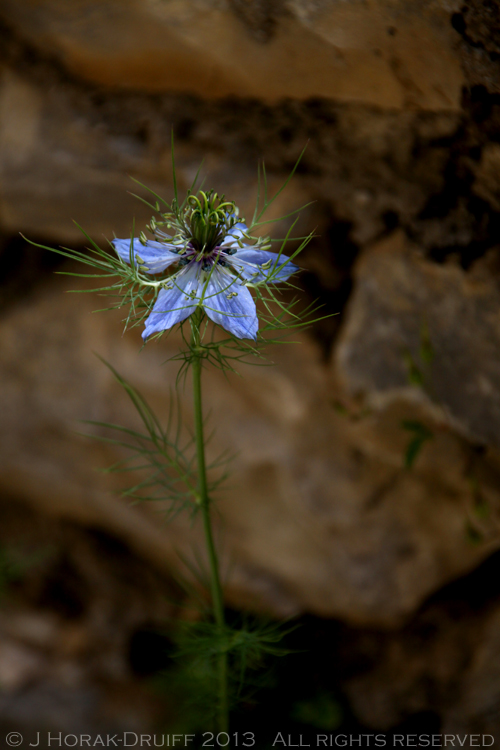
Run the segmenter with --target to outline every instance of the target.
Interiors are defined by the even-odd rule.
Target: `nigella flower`
[[[270,244],[261,239],[249,245],[243,241],[252,242],[245,224],[238,220],[234,203],[225,202],[214,193],[199,192],[198,196],[190,196],[184,210],[173,208],[173,213],[162,215],[163,221],[153,220],[148,228],[157,239],[149,241],[143,233],[140,239],[115,239],[112,244],[122,260],[135,266],[140,273],[145,272],[150,275],[164,274],[163,278],[151,285],[161,289],[152,310],[146,321],[143,339],[169,328],[184,320],[201,306],[208,317],[238,338],[256,339],[258,324],[255,302],[248,288],[251,284],[284,282],[290,275],[299,270],[286,256],[269,251]],[[162,224],[174,230],[174,234],[168,234],[159,229]]]

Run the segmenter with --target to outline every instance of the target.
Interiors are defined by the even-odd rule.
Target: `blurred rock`
[[[129,236],[132,231],[140,231],[153,215],[153,209],[144,204],[144,200],[156,202],[150,190],[170,201],[173,195],[171,171],[171,126],[162,121],[162,115],[148,107],[144,116],[151,117],[150,127],[161,130],[151,141],[142,139],[136,133],[142,119],[139,105],[134,114],[112,110],[110,127],[104,125],[85,91],[81,101],[74,101],[79,90],[68,92],[64,86],[45,89],[39,81],[5,68],[0,73],[0,225],[5,233],[22,231],[31,237],[53,237],[62,242],[87,243],[80,227],[103,245],[114,236]],[[257,162],[242,163],[236,172],[229,160],[212,155],[205,160],[201,181],[209,174],[217,189],[236,199],[244,215],[252,215],[255,203]],[[187,148],[181,144],[176,147],[176,173],[179,190],[182,194],[190,187],[206,153],[199,148]],[[290,204],[297,208],[308,201],[301,184],[295,183],[286,192],[286,207],[282,198],[276,202],[266,218],[272,219],[289,212]],[[269,176],[270,191],[275,190],[283,183],[282,177],[271,172]]]
[[[209,175],[210,183],[238,202],[244,215],[252,215],[255,200],[257,160],[264,156],[272,188],[281,184],[308,141],[312,138],[303,160],[305,174],[298,175],[275,210],[274,217],[314,200],[304,217],[303,232],[315,227],[324,235],[335,218],[353,224],[353,239],[363,243],[383,232],[387,215],[409,220],[425,205],[426,195],[442,188],[442,170],[448,154],[441,141],[454,136],[459,120],[457,112],[403,113],[376,110],[363,104],[342,105],[325,102],[284,103],[271,107],[258,102],[212,103],[170,96],[154,99],[144,94],[128,95],[94,92],[67,80],[57,70],[42,64],[27,68],[24,64],[4,66],[0,76],[0,226],[4,232],[54,238],[61,243],[84,241],[75,221],[97,241],[102,237],[124,236],[148,222],[152,210],[127,193],[132,192],[150,199],[149,193],[130,179],[135,178],[169,201],[172,196],[171,167],[171,128],[177,137],[176,159],[179,190],[189,187],[201,162],[205,159],[202,177]]]
[[[178,518],[167,526],[161,505],[133,506],[119,497],[127,478],[98,472],[124,456],[120,448],[86,439],[77,432],[105,433],[79,420],[111,421],[138,427],[132,407],[92,350],[105,357],[166,416],[176,368],[164,361],[179,350],[176,336],[142,350],[138,332],[121,337],[121,314],[90,314],[102,301],[63,293],[71,283],[44,282],[44,264],[24,262],[30,250],[8,239],[20,231],[47,244],[86,243],[73,218],[98,242],[140,230],[152,212],[125,191],[149,195],[130,175],[168,199],[172,196],[170,138],[175,131],[178,187],[185,191],[205,156],[202,176],[252,214],[257,160],[265,159],[271,190],[278,188],[308,142],[296,179],[269,213],[272,220],[308,201],[295,233],[317,233],[303,259],[305,298],[318,296],[326,311],[343,311],[340,341],[334,339],[337,324],[328,320],[294,346],[272,350],[273,368],[245,368],[243,380],[207,370],[203,389],[216,433],[209,456],[236,449],[230,481],[218,500],[217,525],[228,605],[283,615],[312,612],[364,627],[402,628],[397,634],[365,633],[345,650],[363,656],[363,643],[377,662],[347,681],[356,716],[370,727],[389,728],[417,713],[438,711],[449,731],[496,731],[498,726],[498,606],[492,601],[473,614],[432,604],[406,624],[430,594],[475,568],[498,549],[500,540],[500,393],[498,256],[499,210],[500,71],[496,4],[488,1],[409,0],[254,0],[2,0],[0,7],[0,233],[2,274],[30,264],[2,300],[0,376],[1,380],[0,490],[40,511],[22,515],[26,533],[50,515],[65,554],[41,563],[30,581],[29,606],[21,599],[0,615],[0,722],[51,723],[76,731],[92,720],[94,726],[148,725],[135,690],[120,701],[131,675],[126,653],[133,633],[172,614],[161,593],[187,569],[204,566],[200,528]],[[417,434],[425,435],[411,469],[404,465]],[[192,419],[188,390],[181,398],[188,427]],[[491,575],[480,568],[478,582]]]
[[[0,646],[0,691],[3,693],[12,691],[20,688],[39,676],[43,672],[44,662],[37,653],[19,645],[15,642],[2,638],[2,642]]]
[[[468,577],[447,587],[429,601],[409,624],[396,634],[342,628],[338,646],[342,678],[354,712],[358,720],[375,730],[387,730],[395,726],[408,727],[408,731],[438,732],[460,735],[464,747],[471,747],[475,744],[466,736],[470,733],[491,734],[497,740],[500,735],[499,693],[500,689],[499,670],[500,645],[498,635],[499,606],[497,586],[499,558],[497,554]]]
[[[287,615],[306,610],[355,622],[394,625],[410,614],[433,590],[476,565],[498,545],[498,474],[489,459],[474,455],[473,469],[489,512],[485,518],[476,518],[475,495],[471,487],[471,457],[466,444],[442,427],[434,411],[423,404],[393,400],[383,412],[358,419],[337,414],[334,403],[340,392],[334,388],[318,347],[305,337],[299,345],[273,349],[274,368],[244,368],[244,378],[230,376],[227,382],[218,371],[206,370],[204,385],[207,412],[211,413],[216,436],[210,445],[210,460],[224,450],[239,451],[232,462],[230,483],[220,497],[221,537],[228,603]],[[198,527],[177,519],[170,526],[159,522],[159,506],[135,508],[116,498],[127,477],[99,474],[94,469],[112,464],[124,454],[112,447],[76,436],[80,419],[138,425],[133,409],[105,366],[91,354],[94,350],[107,359],[166,416],[177,369],[174,363],[165,363],[181,343],[176,334],[141,351],[138,332],[120,338],[120,314],[90,314],[97,302],[87,295],[63,295],[68,283],[53,282],[4,316],[1,324],[4,433],[0,453],[0,484],[48,512],[107,530],[162,570],[179,569],[178,551],[199,566],[201,544]],[[431,446],[425,445],[413,471],[402,468],[409,435],[401,426],[404,420],[421,420],[435,433]],[[189,425],[192,404],[186,393],[184,415]],[[470,525],[481,542],[471,544]]]
[[[356,281],[343,330],[335,352],[338,373],[345,387],[353,394],[362,395],[373,405],[385,403],[406,393],[409,398],[426,398],[425,393],[465,437],[484,445],[500,446],[500,329],[498,325],[500,310],[500,288],[495,270],[499,259],[496,251],[476,262],[467,273],[455,263],[441,265],[427,261],[399,232],[363,255],[356,268]],[[411,386],[412,368],[418,370],[423,379],[423,390]]]
[[[480,163],[476,172],[476,180],[474,184],[474,192],[482,198],[487,201],[498,211],[500,210],[500,145],[492,143],[486,146],[482,153]]]
[[[36,744],[38,731],[41,749],[46,747],[47,732],[83,733],[145,731],[156,722],[158,709],[163,709],[162,719],[168,718],[171,710],[159,696],[155,697],[137,677],[135,667],[138,660],[147,676],[148,641],[143,635],[154,627],[161,629],[182,602],[175,585],[132,554],[118,540],[95,529],[86,529],[53,516],[38,513],[25,504],[2,494],[0,505],[0,597],[0,732],[21,731],[25,742]],[[154,669],[158,670],[168,662],[164,653],[170,642],[157,632]],[[179,605],[171,604],[175,595]]]
[[[145,193],[130,181],[130,175],[170,200],[172,194],[170,145],[172,128],[175,134],[180,190],[187,188],[203,158],[211,184],[237,200],[247,214],[253,209],[257,160],[264,158],[270,176],[277,182],[287,175],[305,145],[309,143],[296,184],[301,197],[296,204],[288,193],[287,208],[312,201],[306,225],[325,237],[335,220],[351,225],[354,242],[369,243],[395,221],[410,222],[425,206],[427,197],[442,190],[444,165],[449,161],[449,144],[459,135],[461,75],[447,9],[436,2],[420,9],[382,1],[374,7],[361,3],[324,3],[322,9],[306,2],[281,4],[283,12],[275,18],[274,3],[219,2],[199,3],[78,0],[70,5],[56,1],[16,3],[5,0],[0,7],[6,25],[0,32],[0,230],[10,233],[22,232],[63,242],[83,242],[74,219],[94,238],[126,235],[149,220],[151,211],[128,195],[126,191]],[[275,29],[265,40],[254,37],[260,25]],[[206,45],[206,35],[218,42]]]
[[[458,701],[451,707],[446,718],[445,731],[463,733],[465,728],[470,729],[471,727],[484,733],[490,733],[497,739],[500,734],[500,712],[499,708],[500,698],[500,644],[499,635],[500,613],[496,607],[483,623],[478,624],[479,636],[477,645],[472,655],[463,679]]]
[[[7,70],[2,70],[0,89],[0,221],[7,230],[39,236],[55,236],[62,241],[83,242],[83,234],[74,226],[73,219],[99,239],[104,234],[111,239],[113,227],[120,234],[129,235],[134,215],[141,227],[150,217],[152,211],[126,193],[134,185],[125,172],[136,170],[137,155],[130,143],[125,145],[118,139],[110,143],[104,134],[73,116],[64,99],[55,94],[43,95],[40,89],[30,82]],[[159,187],[153,183],[149,187]]]
[[[491,93],[498,93],[500,89],[500,70],[498,64],[498,52],[500,48],[500,38],[498,4],[493,0],[470,0],[465,4],[457,4],[451,19],[454,28],[461,37],[461,42],[459,49],[464,70],[469,86],[486,86]]]
[[[211,98],[225,96],[255,97],[264,100],[322,97],[345,101],[359,101],[385,108],[417,107],[428,110],[457,110],[462,82],[459,59],[453,49],[454,33],[448,23],[447,3],[428,3],[423,14],[405,4],[380,0],[373,6],[362,3],[324,3],[321,9],[311,2],[279,3],[271,1],[248,4],[244,2],[129,0],[80,0],[70,6],[62,0],[2,0],[1,15],[19,36],[47,55],[54,57],[73,75],[99,85],[145,91],[179,91]]]

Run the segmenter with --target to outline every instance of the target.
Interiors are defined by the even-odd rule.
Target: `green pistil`
[[[173,244],[185,247],[188,243],[196,251],[198,260],[211,255],[216,248],[223,243],[225,238],[237,223],[245,221],[239,215],[239,211],[233,201],[226,201],[224,195],[220,196],[214,191],[200,191],[195,195],[190,195],[181,210],[174,202],[170,213],[161,214],[161,219],[152,219],[149,228],[154,234],[157,228],[165,227],[170,236],[168,241]]]
[[[201,191],[196,195],[190,196],[185,214],[185,219],[190,231],[190,242],[196,250],[204,256],[210,255],[216,247],[222,243],[225,237],[237,221],[237,210],[235,204],[224,200],[224,196],[220,196],[212,191],[207,192]]]

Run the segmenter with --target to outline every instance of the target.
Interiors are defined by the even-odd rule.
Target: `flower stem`
[[[201,384],[202,359],[203,355],[200,344],[200,327],[202,315],[201,309],[192,316],[192,338],[191,342],[193,383],[195,433],[198,474],[198,485],[199,501],[203,519],[205,538],[210,568],[210,579],[212,603],[215,622],[220,632],[222,642],[225,622],[224,617],[224,607],[218,560],[212,530],[210,508],[210,500],[208,492],[206,468]],[[227,679],[227,654],[223,649],[217,657],[218,689],[217,724],[219,732],[227,732],[229,723]]]

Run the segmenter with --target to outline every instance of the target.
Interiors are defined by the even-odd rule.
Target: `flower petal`
[[[238,338],[257,339],[258,321],[255,303],[248,289],[240,284],[232,277],[219,271],[216,267],[213,271],[202,299],[202,303],[207,315],[212,321],[221,326]]]
[[[172,264],[179,261],[180,257],[176,252],[172,252],[168,244],[156,241],[147,240],[144,246],[138,238],[133,238],[133,252],[135,263],[145,271],[151,274],[159,273],[163,271]],[[119,257],[125,262],[130,263],[130,259],[131,239],[114,239],[112,243]]]
[[[294,273],[300,270],[294,263],[290,262],[287,256],[246,246],[237,252],[226,260],[240,273],[243,278],[252,282],[256,283],[268,280],[269,275],[272,273],[273,277],[270,281],[273,283],[277,283],[287,280]]]
[[[191,263],[183,270],[169,279],[166,284],[173,284],[171,288],[161,289],[152,311],[146,321],[145,329],[142,335],[144,339],[155,333],[165,330],[186,319],[196,308],[196,304],[193,304],[199,294],[199,264]]]
[[[247,231],[247,226],[243,222],[239,222],[233,226],[229,233],[225,237],[223,243],[225,245],[238,246],[237,239],[241,240],[243,237],[243,232]]]

